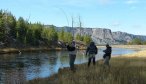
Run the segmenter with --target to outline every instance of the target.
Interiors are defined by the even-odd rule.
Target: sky
[[[82,23],[82,27],[99,28],[105,28],[110,29],[113,31],[120,31],[138,35],[146,35],[146,0],[0,0],[0,9],[6,10],[10,12],[18,19],[20,16],[29,21],[33,23],[36,22],[41,22],[42,24],[60,26],[58,27],[67,26],[71,26],[72,17],[74,21],[74,26],[79,26],[79,16]]]

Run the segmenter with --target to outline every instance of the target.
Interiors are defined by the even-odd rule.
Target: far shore
[[[66,50],[66,48],[55,48],[43,47],[40,47],[36,48],[6,48],[0,49],[0,54],[14,53],[28,52],[42,51],[53,51],[53,50],[57,51]],[[77,48],[80,50],[85,50],[87,48]]]
[[[110,45],[114,48],[122,48],[135,49],[140,49],[141,50],[146,49],[146,45]],[[104,46],[96,46],[100,48],[101,47],[106,47]]]
[[[63,50],[60,48],[2,48],[4,49],[0,49],[0,54],[12,53],[16,53],[27,52],[39,51],[46,50]]]
[[[54,50],[58,51],[62,50],[66,50],[66,48],[58,48],[60,47],[56,48],[42,47],[35,47],[37,48],[34,47],[30,48],[32,47],[28,48],[0,48],[0,54],[14,53],[28,52],[42,51],[49,51]],[[133,49],[142,50],[146,49],[146,45],[110,45],[114,48],[126,48]],[[84,50],[87,48],[85,47],[81,48],[77,48],[80,50]],[[105,48],[105,46],[96,46],[99,48]]]
[[[134,53],[124,55],[121,57],[129,57],[127,58],[132,57],[146,57],[146,50],[141,50],[143,51],[139,51]]]

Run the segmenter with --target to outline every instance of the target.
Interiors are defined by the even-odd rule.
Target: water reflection
[[[68,53],[67,51],[50,51],[48,52],[44,52],[26,53],[22,53],[21,55],[17,54],[9,54],[1,55],[0,58],[0,84],[2,83],[11,84],[15,84],[24,83],[28,80],[31,80],[35,78],[42,78],[47,77],[55,73],[57,73],[58,69],[61,68],[69,66],[69,62]],[[75,59],[75,64],[80,64],[88,61],[87,57],[85,55],[85,51],[78,51],[77,54],[76,61]],[[112,55],[117,56],[115,55],[120,55],[124,54],[136,52],[133,50],[117,48],[113,48],[113,50]],[[100,48],[98,54],[97,56],[96,54],[96,60],[101,59],[103,55],[103,52],[104,48]]]

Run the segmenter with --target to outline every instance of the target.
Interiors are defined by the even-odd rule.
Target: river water
[[[66,51],[49,51],[41,52],[43,51],[39,51],[37,52],[30,52],[18,54],[6,54],[0,55],[0,84],[15,84],[24,83],[29,80],[31,80],[37,78],[43,78],[48,77],[54,74],[55,73],[57,73],[59,68],[68,67],[69,65],[69,61],[68,52]],[[136,52],[136,50],[120,48],[113,48],[112,51],[112,56],[117,56],[125,54],[127,54],[131,53]],[[77,51],[77,56],[75,62],[75,64],[79,64],[84,63],[88,61],[88,59],[85,55],[85,51],[84,50],[81,50]],[[106,48],[99,48],[98,54],[96,56],[96,60],[102,59],[102,57],[104,53],[102,51]]]

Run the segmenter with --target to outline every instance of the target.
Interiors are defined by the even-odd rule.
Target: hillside
[[[76,35],[80,33],[81,35],[85,35],[86,34],[91,36],[93,41],[97,43],[98,44],[107,44],[105,43],[114,44],[124,44],[131,41],[135,38],[138,38],[144,41],[146,41],[146,36],[140,35],[135,35],[124,32],[119,31],[115,32],[112,32],[112,30],[104,28],[81,28],[73,27],[75,28],[69,27],[57,27],[55,28],[59,31],[63,28],[64,28],[65,31],[74,33],[74,35]]]

